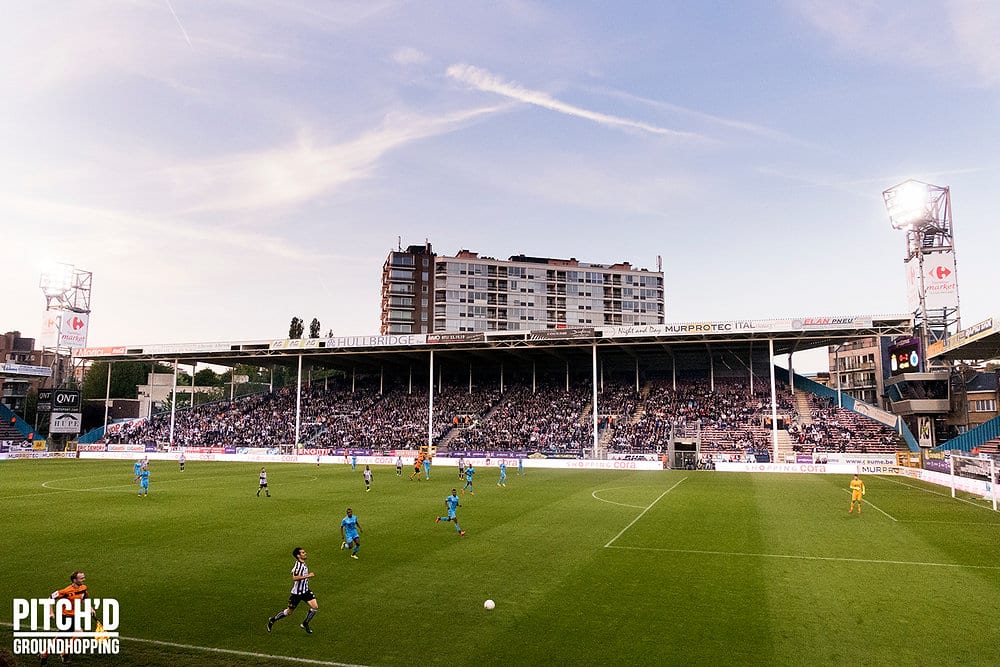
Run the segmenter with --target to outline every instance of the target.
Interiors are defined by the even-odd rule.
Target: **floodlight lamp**
[[[883,194],[891,225],[894,229],[901,230],[921,227],[933,220],[933,213],[929,185],[912,179],[907,181],[887,190]]]
[[[72,290],[74,285],[73,281],[74,269],[72,265],[60,263],[53,263],[43,268],[40,279],[39,285],[46,297],[60,297]]]

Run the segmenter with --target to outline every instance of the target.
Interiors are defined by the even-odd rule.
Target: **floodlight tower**
[[[79,269],[70,264],[58,263],[43,269],[39,283],[46,300],[46,317],[55,324],[55,339],[43,342],[43,354],[47,351],[51,353],[53,366],[52,387],[60,387],[65,379],[63,358],[72,356],[72,347],[79,346],[67,343],[69,329],[82,328],[85,337],[89,319],[91,299],[92,272]]]
[[[910,307],[915,316],[921,342],[921,364],[926,371],[929,348],[939,341],[943,341],[961,328],[957,277],[950,197],[950,188],[909,180],[882,192],[892,228],[906,232],[907,247],[906,264]]]

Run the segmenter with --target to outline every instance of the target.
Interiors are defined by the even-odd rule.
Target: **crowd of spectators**
[[[840,453],[852,452],[869,453],[892,453],[904,445],[901,438],[893,429],[850,411],[836,406],[832,398],[819,397],[809,393],[809,419],[798,420],[791,425],[789,432],[793,442],[793,451],[805,453],[831,452]]]
[[[530,387],[510,388],[499,402],[484,417],[458,432],[449,444],[451,450],[470,450],[497,451],[530,449],[553,453],[578,452],[592,442],[592,423],[585,418],[584,410],[589,404],[589,388],[572,388],[567,392],[564,387],[541,386],[533,393]]]
[[[771,415],[769,383],[758,378],[751,393],[748,378],[721,378],[712,382],[705,379],[683,379],[674,383],[673,379],[656,379],[647,384],[648,392],[643,402],[641,416],[630,422],[619,422],[607,443],[610,451],[620,452],[641,451],[655,451],[665,448],[671,439],[696,439],[700,441],[702,451],[742,451],[768,446],[768,420]],[[778,413],[785,416],[793,409],[787,390],[778,394]]]
[[[649,380],[638,393],[633,384],[606,383],[599,391],[597,413],[600,442],[610,453],[627,454],[664,451],[671,440],[698,441],[700,452],[734,454],[769,449],[771,434],[770,385],[761,377],[751,393],[748,377],[715,379]],[[508,386],[502,395],[498,386],[448,386],[434,393],[432,439],[443,451],[539,451],[549,454],[579,454],[594,442],[591,387],[554,384]],[[302,392],[299,443],[314,449],[412,450],[428,443],[428,394],[403,385],[389,386],[383,393],[373,387],[352,388],[341,380],[305,387]],[[175,412],[173,445],[259,447],[287,445],[295,441],[296,396],[293,387]],[[809,419],[796,414],[787,385],[779,385],[777,415],[788,424],[796,451],[894,451],[900,440],[891,429],[811,395]],[[169,442],[171,414],[166,413],[122,425],[116,432],[108,434],[104,442],[149,444]]]

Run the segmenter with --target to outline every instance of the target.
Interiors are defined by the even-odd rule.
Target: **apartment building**
[[[582,262],[574,258],[562,259],[517,255],[501,260],[464,249],[452,257],[435,255],[430,243],[390,252],[383,268],[381,333],[410,333],[508,331],[615,325],[662,324],[665,316],[663,272],[634,268],[627,262],[604,264]]]

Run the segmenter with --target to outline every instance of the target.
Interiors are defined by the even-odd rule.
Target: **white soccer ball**
[[[495,602],[491,599],[487,599],[484,603],[484,608],[487,610],[493,610],[495,607]]]

